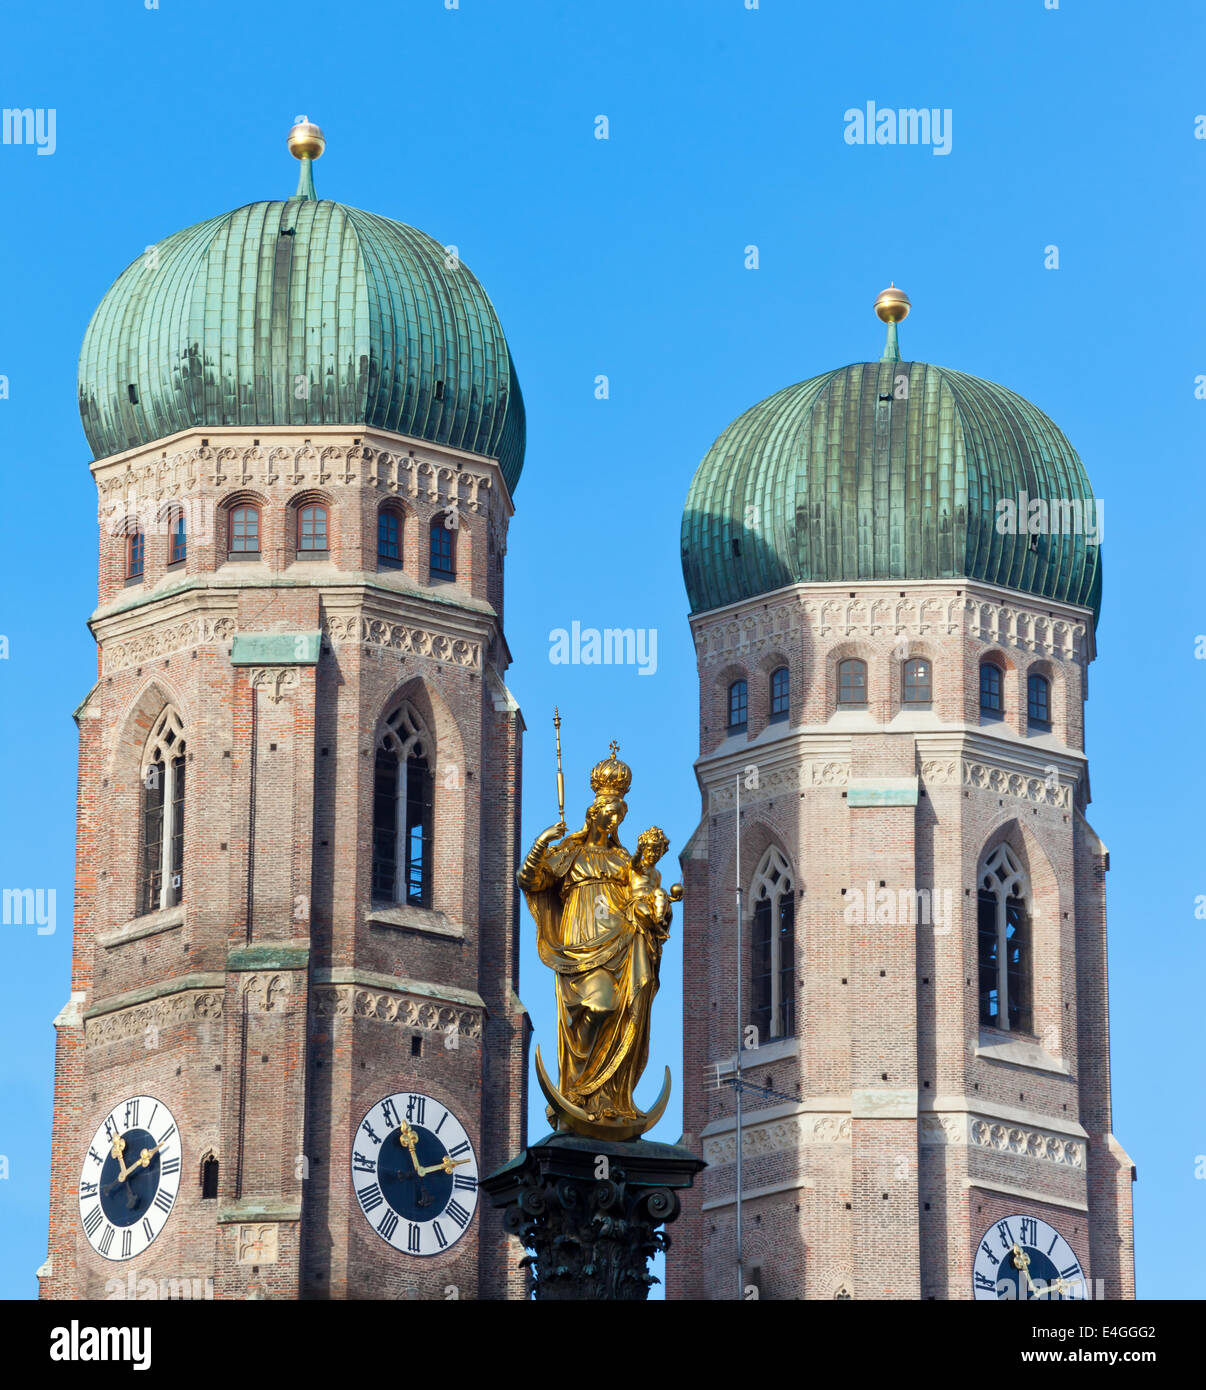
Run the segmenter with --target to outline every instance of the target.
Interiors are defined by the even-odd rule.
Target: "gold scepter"
[[[553,723],[555,728],[557,769],[557,792],[559,811],[559,822],[564,822],[565,793],[561,751],[560,732],[561,721],[557,707],[555,706]]]

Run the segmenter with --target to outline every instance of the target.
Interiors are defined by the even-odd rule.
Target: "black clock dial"
[[[146,1129],[130,1129],[121,1134],[126,1146],[122,1156],[126,1165],[137,1163],[132,1172],[128,1171],[124,1180],[120,1177],[122,1163],[110,1154],[102,1166],[99,1183],[99,1200],[104,1217],[113,1225],[120,1228],[135,1224],[146,1214],[158,1192],[160,1173],[160,1156],[156,1152],[146,1167],[136,1160],[143,1150],[151,1151],[157,1147],[154,1137]]]
[[[453,1111],[440,1101],[418,1093],[396,1093],[375,1104],[366,1114],[355,1132],[351,1164],[352,1185],[363,1215],[379,1236],[400,1252],[414,1256],[435,1256],[454,1245],[469,1227],[475,1212],[478,1182],[476,1157],[470,1138]]]
[[[122,1261],[140,1256],[158,1236],[172,1211],[179,1187],[182,1159],[179,1131],[169,1108],[153,1096],[135,1096],[119,1102],[102,1120],[84,1156],[79,1179],[78,1195],[80,1219],[88,1241],[98,1254],[109,1260]]]
[[[1014,1214],[999,1221],[985,1231],[975,1253],[973,1267],[973,1293],[976,1300],[1059,1301],[1084,1299],[1088,1296],[1085,1276],[1077,1257],[1066,1240],[1052,1225],[1040,1218],[1026,1214]]]

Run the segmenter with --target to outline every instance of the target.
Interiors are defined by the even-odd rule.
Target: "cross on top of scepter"
[[[611,740],[609,745],[611,756],[614,761],[617,757],[619,744],[615,739]]]

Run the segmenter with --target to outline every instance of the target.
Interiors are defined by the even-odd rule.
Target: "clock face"
[[[78,1194],[81,1223],[92,1247],[105,1258],[115,1261],[127,1260],[143,1254],[164,1227],[176,1199],[181,1173],[180,1135],[170,1109],[156,1098],[143,1095],[118,1102],[96,1131],[82,1164]]]
[[[383,1099],[367,1112],[355,1133],[351,1166],[353,1187],[362,1212],[379,1236],[399,1251],[416,1256],[433,1256],[453,1245],[468,1228],[476,1207],[478,1176],[475,1152],[467,1133],[453,1112],[440,1102],[422,1094],[402,1092]]]
[[[973,1272],[974,1297],[979,1300],[1037,1300],[1058,1301],[1084,1299],[1088,1296],[1085,1275],[1073,1250],[1054,1227],[1036,1216],[1013,1215],[991,1226],[985,1233],[976,1253]]]

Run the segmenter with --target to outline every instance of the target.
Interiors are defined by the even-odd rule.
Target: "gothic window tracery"
[[[142,801],[138,911],[140,916],[176,905],[183,900],[184,844],[184,811],[186,747],[182,723],[176,710],[168,705],[157,719],[145,748],[141,768]]]
[[[1026,1033],[1032,1032],[1032,958],[1030,888],[1027,876],[1012,849],[1002,842],[983,862],[979,871],[978,924],[979,1017],[982,1026]]]
[[[793,1036],[795,1032],[794,1002],[795,986],[794,910],[795,896],[792,871],[784,855],[773,845],[765,853],[754,876],[751,889],[753,908],[752,955],[752,1019],[760,1041]]]
[[[372,879],[373,903],[430,907],[434,797],[434,746],[417,712],[405,702],[388,717],[377,744],[374,774]]]

